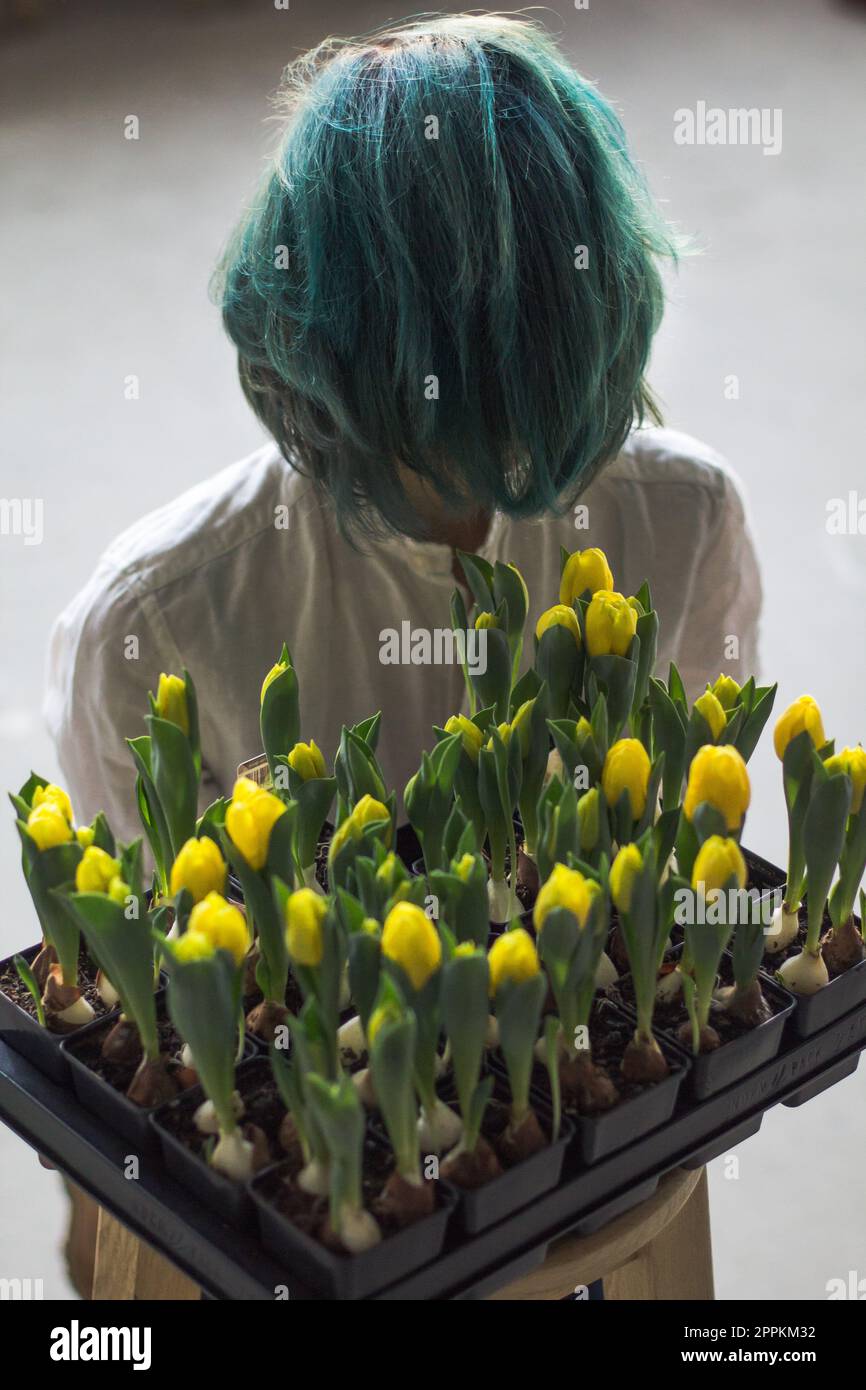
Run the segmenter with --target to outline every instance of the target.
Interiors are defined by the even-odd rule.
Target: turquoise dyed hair
[[[664,308],[657,258],[674,254],[671,240],[628,153],[621,122],[597,90],[568,64],[542,29],[524,19],[462,15],[411,21],[358,40],[330,40],[288,67],[284,87],[286,127],[258,194],[229,246],[216,281],[226,329],[238,351],[241,381],[248,400],[287,458],[326,489],[344,532],[424,534],[403,485],[408,469],[432,485],[456,513],[479,507],[524,517],[565,506],[619,450],[633,423],[655,413],[644,378],[651,342]]]

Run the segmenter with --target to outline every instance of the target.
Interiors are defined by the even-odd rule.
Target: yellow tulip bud
[[[324,948],[323,935],[323,924],[328,908],[326,899],[310,888],[303,888],[292,893],[286,903],[287,943],[290,956],[299,966],[314,967],[321,963]]]
[[[606,590],[599,590],[593,596],[587,608],[585,621],[587,650],[592,657],[610,654],[626,656],[636,631],[638,615],[634,608],[622,594]]]
[[[472,874],[476,863],[476,856],[471,853],[467,852],[461,858],[454,866],[454,871],[457,876],[462,882],[466,883]]]
[[[108,886],[108,896],[115,902],[122,906],[126,904],[127,899],[131,894],[131,889],[128,885],[119,874],[112,878]]]
[[[64,789],[55,784],[48,784],[36,788],[33,793],[31,804],[31,810],[43,804],[53,804],[71,825],[74,817],[70,798]]]
[[[441,941],[433,924],[420,907],[412,903],[402,902],[393,907],[387,915],[383,928],[381,945],[383,953],[401,967],[416,991],[420,991],[440,966],[442,955]]]
[[[232,800],[226,811],[225,824],[228,835],[249,866],[256,871],[261,870],[266,862],[271,831],[275,822],[286,810],[285,804],[277,797],[247,778],[239,778],[234,785]]]
[[[600,824],[600,797],[598,787],[593,787],[582,795],[577,804],[579,835],[579,847],[585,854],[591,851],[597,846]]]
[[[460,713],[460,715],[451,715],[444,725],[445,732],[450,735],[461,734],[463,749],[473,762],[477,762],[479,752],[485,739],[483,733],[473,721]]]
[[[473,941],[465,941],[456,946],[453,954],[455,958],[464,958],[473,957],[479,953],[479,949]]]
[[[505,982],[521,983],[539,973],[540,967],[535,944],[528,932],[522,927],[506,932],[496,938],[488,954],[490,977],[489,993],[494,998]]]
[[[809,735],[814,746],[819,750],[827,741],[825,736],[821,712],[814,698],[808,695],[803,695],[796,700],[785,710],[776,723],[774,734],[774,746],[777,757],[782,760],[789,744],[794,738],[805,730]]]
[[[381,821],[388,822],[389,828],[387,839],[390,840],[390,814],[387,807],[381,802],[369,794],[364,794],[353,809],[350,818],[354,829],[359,836],[368,825]]]
[[[605,759],[602,774],[602,788],[608,805],[615,808],[624,790],[628,792],[632,820],[638,820],[645,812],[651,767],[648,754],[641,741],[631,738],[617,740],[610,748]]]
[[[825,769],[832,774],[841,772],[848,775],[852,783],[852,798],[850,808],[850,815],[857,815],[861,807],[866,786],[866,751],[859,745],[853,748],[845,748],[825,761]]]
[[[386,1022],[399,1021],[401,1014],[399,1007],[394,1000],[390,1000],[375,1009],[369,1019],[367,1029],[367,1040],[369,1047],[372,1047],[381,1028]]]
[[[176,959],[184,963],[214,957],[217,948],[212,940],[203,933],[187,930],[182,936],[173,942],[173,953]]]
[[[585,877],[580,871],[568,867],[561,863],[557,863],[546,881],[539,890],[533,910],[533,924],[537,933],[541,932],[545,920],[552,910],[562,908],[572,913],[581,929],[585,927],[589,911],[600,890],[598,883]]]
[[[723,815],[728,831],[739,831],[750,802],[750,784],[745,762],[733,745],[715,745],[707,744],[699,749],[691,763],[683,806],[685,817],[691,821],[697,807],[706,801]]]
[[[620,912],[628,912],[630,908],[632,891],[635,879],[643,867],[643,858],[636,843],[628,843],[620,848],[610,869],[609,884],[612,900]]]
[[[535,630],[536,638],[540,640],[544,633],[551,628],[558,627],[563,627],[570,631],[578,648],[581,644],[581,633],[576,613],[573,607],[562,604],[553,606],[540,615]]]
[[[284,671],[288,669],[288,663],[284,662],[278,662],[269,670],[264,679],[261,687],[260,696],[260,704],[264,703],[264,698],[267,690],[273,681],[279,677]]]
[[[55,803],[50,801],[43,801],[41,805],[30,811],[27,821],[27,830],[41,851],[72,841],[74,837],[69,821]]]
[[[735,840],[714,835],[706,840],[699,850],[694,862],[692,876],[692,886],[696,889],[702,888],[706,895],[724,888],[732,876],[736,881],[736,887],[743,889],[747,880],[747,867],[739,846]]]
[[[287,757],[288,764],[305,782],[314,779],[327,777],[327,772],[324,757],[312,738],[309,743],[297,742]]]
[[[588,589],[592,595],[600,590],[613,591],[614,580],[605,554],[601,549],[593,547],[582,551],[575,551],[569,557],[563,569],[560,582],[560,600],[562,604],[570,605]]]
[[[189,735],[189,716],[185,682],[183,678],[163,673],[160,675],[156,703],[157,714],[163,719],[178,726],[185,735]]]
[[[78,843],[84,850],[94,843],[94,830],[92,826],[84,826],[76,829],[75,836]]]
[[[222,895],[212,891],[199,903],[194,906],[190,914],[187,934],[179,939],[181,943],[189,935],[203,936],[210,942],[214,950],[221,949],[228,951],[239,966],[250,948],[250,934],[245,917],[238,907],[226,901]]]
[[[76,868],[75,883],[78,892],[107,893],[112,880],[119,874],[120,866],[119,861],[97,846],[92,845],[86,849]]]
[[[173,897],[183,889],[189,890],[194,903],[199,903],[211,892],[222,894],[225,888],[227,866],[216,843],[206,835],[199,838],[191,838],[185,842],[174,861],[170,878],[170,892]]]
[[[483,630],[499,628],[499,621],[495,614],[487,612],[482,612],[477,615],[474,625],[476,630]]]
[[[497,732],[501,740],[506,746],[509,744],[513,729],[512,723],[503,722],[496,726]],[[492,751],[494,746],[492,734],[486,743],[486,751]]]
[[[740,685],[732,678],[721,673],[710,689],[726,712],[732,709],[736,703],[741,691]]]
[[[514,564],[509,562],[507,566],[517,577],[520,583],[523,592],[524,602],[527,609],[529,602],[529,595],[527,586],[524,578],[520,570]]]
[[[520,741],[522,757],[526,757],[529,751],[532,715],[535,705],[535,697],[522,703],[516,712],[511,722],[513,731],[517,733]]]
[[[393,890],[398,879],[401,866],[395,853],[391,850],[384,858],[376,871],[376,881],[389,891]]]
[[[378,936],[381,931],[381,923],[375,918],[367,916],[363,918],[361,925],[361,930],[369,935]]]
[[[708,690],[695,701],[695,707],[703,717],[710,729],[713,739],[717,740],[726,726],[726,717],[725,710],[716,696],[712,691]]]

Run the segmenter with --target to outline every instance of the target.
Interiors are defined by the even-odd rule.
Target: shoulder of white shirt
[[[242,552],[244,545],[274,527],[278,508],[285,508],[283,521],[289,531],[314,524],[323,507],[311,480],[292,468],[272,442],[191,488],[166,505],[145,516],[115,539],[105,552],[99,570],[104,581],[110,574],[114,587],[125,580],[140,594],[153,592],[233,552]],[[743,505],[737,478],[724,459],[713,450],[687,434],[662,427],[648,427],[632,432],[618,458],[606,467],[593,486],[684,484],[710,491],[721,504]],[[333,536],[333,524],[323,530]]]

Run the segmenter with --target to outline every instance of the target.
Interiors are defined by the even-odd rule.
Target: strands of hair
[[[569,65],[543,30],[523,17],[447,15],[418,19],[353,40],[329,40],[288,67],[281,96],[285,121],[278,149],[249,212],[234,234],[215,281],[227,331],[237,348],[243,391],[287,458],[323,485],[344,531],[354,539],[383,532],[422,533],[402,481],[409,469],[433,486],[455,512],[480,508],[529,517],[567,504],[618,451],[633,424],[656,414],[643,375],[664,304],[658,259],[675,255],[674,243],[629,155],[621,122],[596,89]]]

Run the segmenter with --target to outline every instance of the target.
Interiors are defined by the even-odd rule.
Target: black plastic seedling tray
[[[467,1237],[452,1220],[440,1255],[375,1294],[374,1298],[407,1300],[481,1298],[541,1264],[551,1241],[566,1233],[590,1234],[649,1196],[665,1173],[676,1167],[699,1167],[759,1131],[766,1110],[778,1103],[797,1107],[855,1070],[866,1041],[866,1006],[861,1006],[808,1039],[794,1043],[737,1084],[696,1105],[682,1101],[667,1124],[587,1168],[576,1155],[567,1160],[558,1186],[479,1234]],[[231,1227],[170,1176],[162,1162],[142,1154],[138,1181],[127,1180],[124,1168],[130,1143],[81,1107],[71,1089],[55,1084],[25,1059],[0,1042],[0,1118],[127,1225],[175,1263],[213,1297],[236,1300],[313,1297],[294,1265],[284,1264],[266,1251],[253,1225],[241,1232]]]

